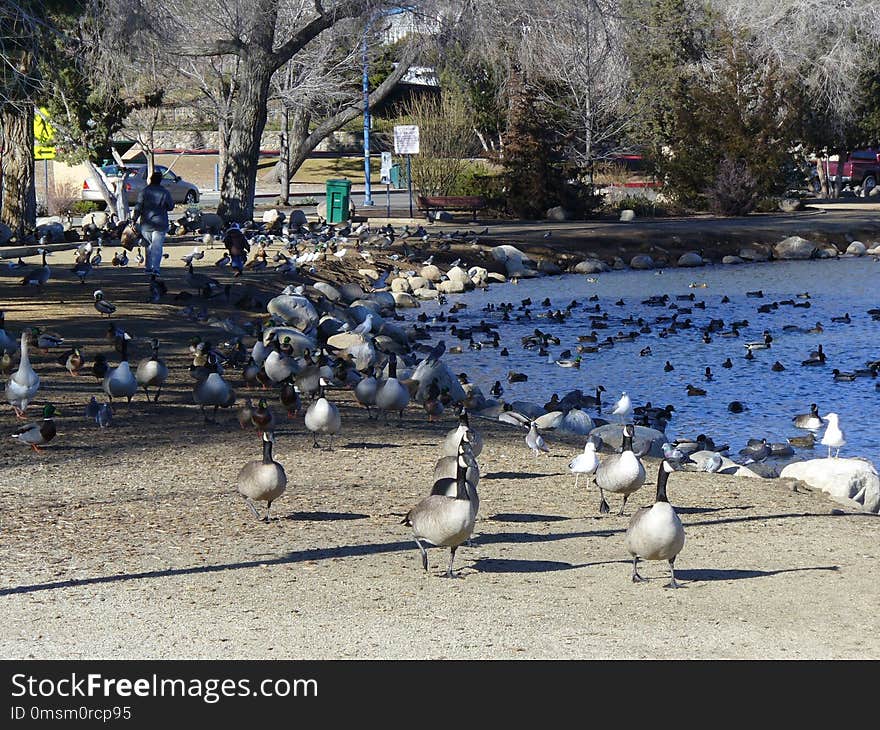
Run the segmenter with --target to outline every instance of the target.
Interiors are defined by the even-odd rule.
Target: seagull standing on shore
[[[828,458],[831,459],[831,452],[832,448],[836,448],[835,458],[839,457],[839,451],[846,443],[844,433],[839,426],[838,421],[839,417],[838,414],[832,412],[827,414],[824,419],[828,424],[820,444],[828,446]]]
[[[612,415],[617,415],[621,416],[621,423],[625,422],[631,419],[633,414],[633,410],[631,400],[626,391],[623,391],[620,398],[616,403],[612,411]]]

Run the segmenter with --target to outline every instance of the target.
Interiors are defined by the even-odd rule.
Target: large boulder
[[[437,284],[437,290],[442,293],[447,294],[455,294],[464,293],[466,289],[464,282],[450,280],[446,280]]]
[[[432,289],[435,288],[433,282],[420,276],[413,276],[408,278],[409,285],[412,291],[415,291],[422,288]]]
[[[414,295],[423,300],[438,299],[440,292],[436,289],[423,288],[425,287],[414,290]]]
[[[562,269],[554,262],[546,259],[541,259],[538,264],[537,270],[541,273],[548,275],[558,275],[562,273]]]
[[[633,449],[636,454],[662,458],[663,454],[662,445],[667,440],[665,434],[658,430],[636,425],[633,441]],[[609,452],[619,452],[622,447],[623,431],[623,424],[607,424],[593,429],[588,435],[598,441],[598,450]]]
[[[677,264],[680,267],[698,267],[704,265],[703,257],[697,252],[686,252],[679,257]]]
[[[493,248],[492,251],[493,258],[504,265],[508,277],[532,277],[537,275],[536,264],[528,256],[518,249],[510,245],[503,244]]]
[[[802,200],[798,198],[782,198],[779,202],[778,206],[781,211],[786,212],[794,212],[802,209],[803,205]]]
[[[602,261],[597,259],[587,259],[580,262],[574,266],[574,273],[583,274],[592,274],[606,272],[610,270],[610,267]]]
[[[402,308],[416,308],[420,306],[419,301],[410,293],[395,291],[393,294],[396,306]]]
[[[546,219],[553,221],[568,221],[571,217],[569,212],[561,206],[556,206],[547,210],[546,215]]]
[[[406,293],[411,292],[412,288],[409,280],[404,277],[398,277],[391,280],[391,291],[394,293]]]
[[[620,211],[619,222],[630,222],[634,221],[636,216],[634,210],[630,209],[624,209]]]
[[[276,317],[286,324],[292,325],[301,331],[305,331],[316,325],[320,319],[313,305],[306,297],[292,294],[282,294],[269,301],[267,305],[268,312]]]
[[[775,258],[785,260],[802,260],[812,258],[818,247],[815,243],[799,236],[790,236],[774,246],[773,253]]]
[[[271,228],[284,220],[284,214],[280,211],[274,208],[262,212],[262,222]]]
[[[430,264],[423,267],[420,271],[419,276],[422,278],[432,282],[439,282],[442,278],[442,272],[436,265]]]
[[[459,282],[466,286],[470,285],[471,281],[467,271],[457,265],[449,269],[446,273],[446,275],[450,281],[454,281]]]
[[[858,241],[854,241],[850,243],[846,250],[846,255],[857,256],[864,256],[867,251],[866,247],[862,242]]]
[[[51,243],[65,242],[65,233],[63,224],[59,222],[48,222],[36,227],[36,234],[39,239],[44,237]]]
[[[765,262],[769,260],[770,256],[769,248],[760,244],[754,244],[740,249],[738,255],[742,259],[751,262]]]
[[[800,480],[812,487],[820,489],[837,501],[856,509],[874,513],[880,512],[880,478],[873,464],[867,460],[856,458],[821,458],[789,464],[782,470],[781,477]]]
[[[299,209],[295,209],[290,212],[289,217],[289,224],[295,228],[301,226],[307,225],[307,218],[304,212]]]
[[[490,271],[487,275],[487,280],[499,283],[504,283],[507,281],[507,277],[500,273]]]
[[[738,256],[727,255],[722,258],[722,264],[731,265],[735,265],[744,263],[744,260]]]
[[[633,257],[630,262],[630,268],[638,270],[648,270],[654,268],[654,262],[652,256],[645,254],[640,254]]]
[[[314,288],[316,289],[328,299],[332,302],[340,301],[341,297],[341,292],[335,287],[328,283],[319,281],[314,283]]]

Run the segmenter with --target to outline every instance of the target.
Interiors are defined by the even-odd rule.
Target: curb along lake
[[[525,279],[459,295],[448,295],[446,305],[424,301],[420,309],[406,310],[407,321],[426,313],[429,325],[447,327],[444,332],[432,331],[429,345],[446,340],[446,361],[455,373],[466,372],[488,399],[494,381],[501,381],[504,401],[524,400],[543,405],[555,392],[561,398],[575,388],[592,395],[597,385],[604,385],[602,417],[613,420],[608,414],[624,389],[635,405],[675,406],[666,434],[669,440],[707,434],[718,443],[729,443],[732,457],[752,438],[784,443],[788,437],[808,434],[792,425],[794,415],[808,413],[812,402],[818,403],[820,415],[836,411],[847,440],[839,455],[880,461],[880,446],[875,425],[880,415],[880,378],[861,376],[850,382],[835,382],[833,368],[849,374],[880,358],[880,323],[866,312],[879,303],[880,264],[869,257],[633,271]],[[474,349],[450,332],[450,323],[430,320],[441,312],[456,319],[459,330],[485,323],[498,327],[499,345]],[[553,362],[566,350],[577,356],[578,339],[595,331],[598,340],[635,333],[635,339],[581,354],[580,368],[563,368]],[[559,338],[559,345],[549,344],[545,355],[523,346],[522,340],[536,329]],[[747,360],[745,342],[760,342],[766,329],[773,338],[769,348],[753,350],[754,360]],[[818,443],[824,430],[817,433],[815,449],[795,449],[804,458],[825,457],[828,449]],[[823,366],[801,365],[821,343],[827,359]],[[661,336],[676,311],[678,327],[690,320],[692,326]],[[548,311],[565,310],[573,300],[577,304],[562,322],[547,316]],[[703,342],[703,333],[712,320],[723,320],[724,327],[709,334],[711,342]],[[527,382],[507,382],[510,370],[528,375]],[[727,409],[731,401],[741,401],[747,409],[736,415]],[[645,304],[645,299],[668,296],[662,307]],[[687,385],[706,390],[706,396],[688,396]],[[492,342],[489,334],[473,333],[476,343]],[[513,303],[506,322],[498,306]],[[731,322],[748,320],[732,337]],[[595,327],[590,317],[602,317],[607,328]],[[453,315],[448,310],[455,303],[468,305]],[[770,369],[777,360],[786,368],[779,373]],[[462,346],[462,354],[449,354],[452,346]],[[849,314],[850,323],[831,321]],[[712,380],[705,379],[705,368],[711,368]],[[552,431],[545,437],[553,450]],[[824,331],[811,334],[819,322]],[[675,370],[664,371],[667,359]],[[728,357],[734,366],[721,367]],[[764,297],[746,294],[760,290]],[[770,312],[757,311],[769,304]],[[509,356],[499,355],[506,346]]]

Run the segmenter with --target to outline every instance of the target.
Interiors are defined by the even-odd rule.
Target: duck
[[[274,434],[270,431],[263,431],[261,435],[262,447],[262,458],[248,462],[239,471],[236,482],[238,492],[244,497],[249,509],[258,520],[269,523],[271,506],[286,490],[287,482],[287,476],[284,468],[279,462],[275,461],[272,454],[274,439]],[[264,519],[260,517],[253,503],[254,500],[267,502],[267,510]]]
[[[38,253],[42,254],[42,261],[41,265],[30,270],[21,280],[21,285],[41,286],[47,283],[51,275],[51,270],[46,261],[48,253],[45,249],[38,249]]]
[[[423,403],[423,407],[428,416],[428,421],[432,422],[438,419],[444,413],[444,407],[440,398],[441,391],[435,379],[428,387],[427,395]]]
[[[85,284],[85,279],[92,270],[91,251],[86,251],[83,256],[77,258],[76,262],[70,272],[75,274],[79,278],[80,284]]]
[[[826,356],[823,349],[823,345],[820,343],[817,348],[817,350],[811,352],[809,357],[801,363],[804,366],[812,366],[823,365],[826,361]]]
[[[787,440],[790,445],[794,447],[808,449],[813,449],[815,444],[816,439],[814,433],[810,432],[805,436],[797,436],[788,438]]]
[[[317,438],[319,433],[329,434],[329,449],[332,450],[333,436],[341,431],[341,419],[338,408],[335,404],[328,401],[325,395],[325,387],[327,383],[322,377],[320,381],[319,396],[309,407],[306,412],[304,418],[306,428],[313,433],[313,447],[319,447]]]
[[[21,336],[20,347],[21,356],[18,369],[10,378],[6,386],[6,392],[7,400],[13,408],[17,417],[24,418],[27,407],[40,387],[40,379],[30,364],[28,349],[28,334],[26,330]]]
[[[69,374],[77,377],[84,363],[84,361],[80,351],[77,347],[72,349],[58,358],[57,362],[65,367]]]
[[[450,578],[454,577],[453,571],[454,559],[457,548],[469,539],[474,529],[477,513],[472,504],[472,498],[476,492],[476,487],[467,483],[467,437],[465,436],[458,445],[454,496],[446,496],[447,489],[451,486],[449,478],[442,478],[436,481],[431,494],[420,501],[407,514],[402,523],[411,527],[413,536],[421,554],[423,570],[428,571],[428,557],[423,542],[450,548],[450,557],[445,576]]]
[[[290,379],[282,382],[280,393],[280,400],[287,412],[287,418],[289,419],[298,414],[302,406],[301,397],[294,384]]]
[[[158,389],[152,402],[157,402],[163,385],[166,381],[168,377],[168,369],[166,363],[159,356],[159,339],[153,338],[151,344],[152,353],[150,357],[146,358],[139,363],[135,374],[135,378],[137,382],[143,389],[148,401],[149,397],[148,387],[152,386]]]
[[[91,370],[94,377],[99,380],[103,380],[108,371],[108,363],[105,355],[98,353],[95,357]]]
[[[226,408],[233,405],[236,399],[234,390],[217,371],[218,365],[216,357],[212,352],[208,358],[207,368],[209,372],[205,378],[195,383],[193,390],[193,401],[199,406],[206,423],[216,423],[216,417],[219,406]],[[214,406],[213,417],[209,419],[205,411],[205,406]]]
[[[94,301],[94,307],[102,316],[105,315],[110,316],[116,311],[117,307],[113,304],[104,298],[104,294],[101,290],[97,290],[93,293]]]
[[[133,396],[137,391],[138,385],[136,378],[132,373],[128,362],[127,347],[127,341],[124,341],[123,350],[120,357],[120,364],[115,368],[110,368],[104,377],[102,387],[109,398],[111,403],[114,397],[126,397],[129,405]]]
[[[855,381],[857,377],[855,373],[844,372],[836,368],[832,370],[833,378],[834,382],[850,382]]]
[[[671,580],[665,587],[672,588],[680,587],[675,578],[674,564],[685,543],[685,532],[680,518],[668,500],[667,489],[668,477],[674,468],[664,459],[658,467],[657,485],[654,504],[649,507],[642,507],[631,517],[624,539],[626,549],[633,558],[632,581],[636,584],[645,580],[638,572],[638,560],[665,560],[670,564]]]
[[[528,376],[524,373],[514,372],[516,371],[510,371],[507,376],[508,382],[512,383],[517,382],[524,382],[528,380]]]
[[[828,423],[820,443],[828,447],[828,458],[831,459],[831,452],[832,448],[836,449],[835,458],[838,458],[840,449],[846,444],[845,435],[839,425],[839,414],[832,412],[825,414],[823,420]]]
[[[378,386],[375,398],[375,405],[378,410],[385,412],[387,421],[388,412],[397,411],[401,422],[404,410],[410,401],[410,391],[397,379],[397,356],[394,352],[389,355],[388,367],[389,377]]]
[[[738,401],[731,401],[728,405],[728,411],[732,413],[738,414],[743,412],[748,409],[742,402]]]
[[[759,439],[749,439],[746,446],[739,451],[740,456],[746,457],[746,463],[758,462],[770,456],[772,452],[772,448],[767,442],[766,438]]]
[[[772,372],[782,372],[786,370],[785,366],[781,362],[777,360],[771,367]]]
[[[806,414],[799,414],[793,417],[792,421],[795,427],[801,429],[813,431],[819,430],[822,426],[823,421],[819,415],[818,406],[816,403],[810,403],[810,413]]]
[[[254,408],[250,397],[246,397],[244,402],[241,407],[236,411],[237,419],[242,430],[246,429],[253,425],[252,417]]]
[[[744,343],[744,346],[749,350],[769,349],[773,340],[772,335],[766,329],[763,334],[763,340]]]
[[[614,454],[603,460],[596,470],[594,480],[600,491],[600,500],[599,513],[604,514],[609,513],[609,507],[604,495],[604,490],[623,495],[623,501],[618,517],[623,515],[626,502],[629,496],[640,488],[645,482],[646,474],[643,464],[633,451],[632,444],[635,433],[635,427],[631,424],[624,424],[623,429],[622,450],[621,454]]]
[[[594,474],[599,465],[599,459],[596,451],[596,447],[595,443],[592,439],[588,439],[585,445],[583,453],[577,455],[568,464],[569,471],[575,475],[575,490],[577,486],[580,474],[590,475]]]
[[[704,396],[708,393],[705,389],[699,388],[689,384],[686,386],[688,396]]]
[[[837,323],[844,323],[848,324],[852,322],[850,316],[847,312],[845,315],[841,316],[832,317],[830,321]]]
[[[260,434],[267,432],[274,432],[275,423],[274,416],[271,411],[266,400],[263,398],[259,399],[256,409],[252,409],[251,418],[252,423]]]
[[[53,439],[56,434],[56,427],[52,417],[55,415],[60,415],[60,411],[57,410],[53,404],[49,403],[43,407],[43,417],[42,421],[22,426],[12,433],[12,437],[20,443],[28,445],[36,452],[40,452],[39,446],[44,445]]]
[[[581,364],[581,356],[579,355],[572,360],[570,359],[565,359],[555,360],[555,365],[556,363],[559,367],[568,368],[574,368],[579,369]]]
[[[729,369],[733,367],[733,363],[729,357],[722,363],[722,367]]]

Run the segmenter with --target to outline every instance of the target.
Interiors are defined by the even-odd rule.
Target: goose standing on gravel
[[[428,572],[428,556],[422,541],[438,546],[450,548],[450,558],[446,573],[446,577],[454,577],[452,570],[456,549],[471,536],[475,525],[476,513],[472,506],[471,496],[475,488],[469,487],[466,477],[467,467],[466,452],[468,445],[465,437],[459,445],[457,468],[455,482],[456,490],[454,498],[445,495],[448,479],[438,480],[432,490],[432,494],[420,501],[407,515],[401,524],[411,525],[415,541],[421,553],[423,569]]]
[[[28,405],[40,387],[40,379],[30,364],[28,349],[28,335],[26,330],[21,336],[20,349],[21,355],[18,369],[10,378],[6,387],[7,400],[13,408],[18,418],[24,418],[26,409]]]
[[[151,345],[152,351],[151,356],[141,361],[138,366],[135,375],[136,381],[143,389],[149,402],[149,397],[148,386],[157,387],[157,392],[152,402],[157,402],[163,385],[167,379],[168,375],[168,370],[167,366],[163,360],[159,358],[159,340],[153,337]]]
[[[219,407],[228,407],[234,404],[236,398],[234,390],[222,377],[217,371],[218,365],[215,354],[211,353],[208,357],[208,361],[206,366],[209,371],[206,377],[196,383],[193,389],[193,400],[199,406],[206,423],[216,423],[216,416]],[[213,416],[210,420],[205,412],[205,406],[214,406]]]
[[[341,429],[341,420],[338,408],[335,404],[329,402],[325,396],[326,381],[322,378],[320,382],[319,397],[309,406],[304,417],[305,426],[313,435],[313,447],[319,447],[317,439],[319,433],[330,434],[329,447],[332,451],[333,435],[338,433]]]
[[[51,275],[51,270],[46,261],[47,252],[44,248],[37,251],[42,255],[42,261],[41,265],[31,270],[21,279],[21,285],[43,286],[48,281]]]
[[[600,491],[600,501],[599,512],[605,514],[609,512],[609,507],[604,495],[604,490],[623,495],[623,501],[618,516],[623,516],[626,502],[629,496],[644,484],[646,476],[643,464],[633,451],[632,444],[636,428],[631,424],[625,424],[623,428],[622,450],[621,454],[614,454],[600,462],[595,474],[595,482]]]
[[[655,501],[651,507],[640,508],[631,518],[625,537],[625,545],[627,550],[633,557],[632,581],[636,583],[645,581],[637,571],[638,560],[665,560],[669,563],[671,574],[671,582],[664,587],[678,588],[679,584],[675,580],[674,563],[685,542],[684,528],[675,510],[669,503],[666,490],[669,473],[674,470],[665,460],[659,465]]]
[[[825,415],[824,419],[828,424],[820,442],[823,445],[828,446],[828,458],[831,459],[831,448],[836,449],[835,458],[839,457],[839,451],[846,444],[844,432],[839,426],[839,418],[838,414],[832,412]]]
[[[379,382],[374,375],[370,375],[361,379],[355,387],[355,396],[359,403],[365,407],[368,414],[368,418],[373,418],[369,408],[376,406],[376,396],[379,386]]]
[[[113,397],[125,397],[130,405],[133,396],[137,391],[138,383],[130,368],[127,351],[128,341],[123,339],[123,344],[120,362],[116,368],[109,369],[103,380],[103,390],[108,396],[112,404]]]
[[[377,388],[375,403],[377,409],[386,412],[386,420],[388,412],[395,411],[399,413],[399,420],[402,420],[403,411],[409,403],[410,397],[409,391],[397,378],[397,354],[391,353],[388,366],[389,370],[389,377]]]
[[[588,438],[583,452],[572,459],[568,466],[570,472],[575,474],[576,478],[575,485],[576,489],[580,474],[590,475],[594,474],[599,464],[599,460],[597,455],[594,441]]]
[[[801,429],[814,431],[822,428],[822,420],[819,415],[817,403],[810,403],[810,413],[796,415],[792,420],[795,427]]]
[[[250,461],[240,470],[237,479],[237,490],[245,498],[247,505],[256,518],[269,523],[271,504],[281,496],[286,489],[287,479],[284,467],[273,458],[272,452],[274,437],[272,431],[264,431],[261,435],[263,450],[262,459]],[[260,518],[252,500],[267,501],[267,510],[265,518]]]

